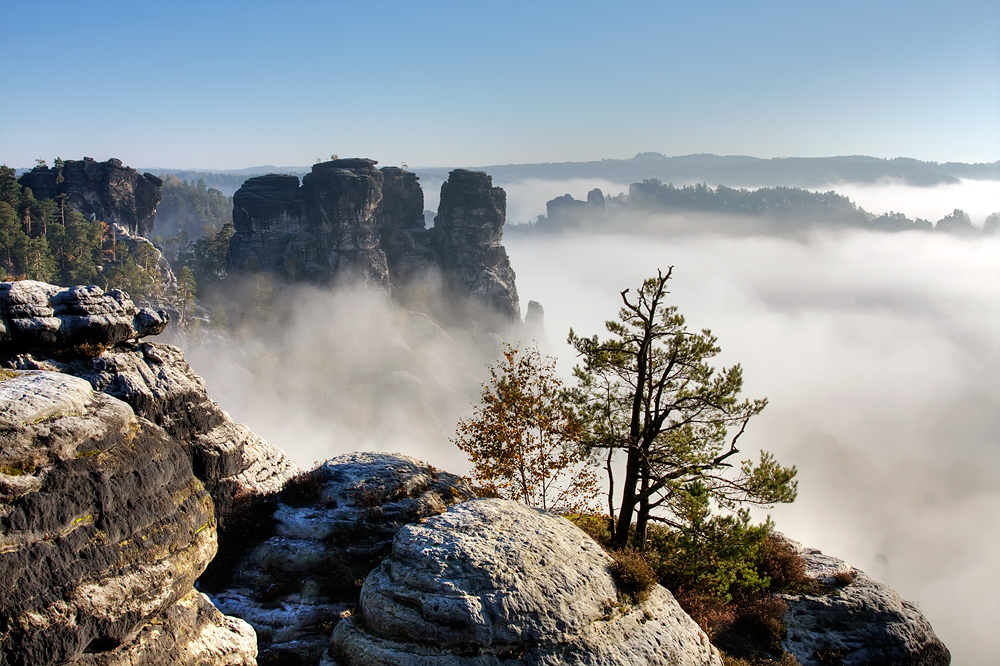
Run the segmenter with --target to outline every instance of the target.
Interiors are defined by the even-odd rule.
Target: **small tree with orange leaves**
[[[545,510],[576,511],[589,507],[598,493],[596,462],[581,443],[582,424],[573,407],[564,397],[563,383],[556,374],[554,358],[541,356],[536,346],[523,351],[504,343],[502,360],[496,366],[489,366],[491,378],[483,387],[480,405],[475,408],[473,416],[459,421],[454,443],[467,455],[474,466],[471,481],[488,493]]]

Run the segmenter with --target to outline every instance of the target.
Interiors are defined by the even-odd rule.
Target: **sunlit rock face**
[[[247,620],[259,636],[260,663],[289,663],[318,664],[329,643],[331,629],[342,619],[340,614],[357,605],[360,586],[366,575],[389,553],[394,535],[403,526],[446,511],[447,507],[473,497],[471,489],[460,477],[441,471],[406,456],[376,453],[355,453],[337,457],[290,481],[280,493],[235,518],[230,539],[223,535],[219,555],[202,581],[202,587],[211,594],[222,611]]]
[[[234,196],[234,235],[229,244],[229,266],[235,272],[267,271],[292,282],[304,281],[321,284],[365,284],[387,289],[404,301],[436,314],[458,314],[460,322],[478,321],[485,316],[499,322],[482,325],[487,331],[519,321],[520,313],[514,275],[501,240],[505,217],[505,193],[485,173],[455,169],[442,187],[439,211],[432,229],[425,228],[422,190],[415,174],[396,167],[375,168],[374,160],[356,158],[317,163],[299,184],[295,176],[269,175],[248,179]],[[422,301],[427,290],[440,290],[436,303]]]
[[[79,348],[98,349],[162,332],[170,320],[165,311],[136,307],[125,292],[116,289],[105,292],[97,286],[80,286],[65,288],[30,280],[0,283],[0,352],[12,352],[29,350],[61,350]]]
[[[18,178],[18,183],[31,189],[36,199],[48,198],[53,199],[66,194],[66,205],[72,209],[110,224],[120,224],[133,233],[145,236],[152,232],[155,213],[162,196],[161,192],[162,180],[151,173],[140,174],[134,169],[122,165],[120,160],[112,158],[105,162],[98,162],[87,156],[81,161],[74,160],[66,161],[62,168],[38,166]]]
[[[620,665],[643,664],[722,665],[721,658],[703,631],[684,613],[668,591],[658,586],[646,601],[636,606],[620,605],[609,568],[610,558],[589,536],[563,518],[508,501],[483,499],[465,502],[440,515],[400,529],[393,542],[391,555],[367,577],[361,593],[360,615],[350,617],[336,626],[330,654],[342,664],[459,665],[512,663]]]
[[[186,451],[161,428],[135,414],[127,404],[93,389],[87,381],[56,372],[6,372],[0,378],[0,665],[41,665],[59,663],[116,664],[252,664],[255,653],[250,626],[210,611],[201,598],[192,598],[193,584],[215,554],[217,544],[212,499],[193,473]],[[179,614],[202,618],[174,636],[173,652],[182,647],[196,661],[150,660],[151,651],[138,661],[127,657],[141,633],[160,632]],[[197,647],[206,634],[214,636],[212,646]],[[233,655],[222,659],[222,650]]]
[[[935,634],[930,624],[915,604],[903,599],[893,590],[843,561],[790,541],[805,559],[807,575],[818,581],[826,592],[820,595],[781,595],[788,606],[784,619],[788,634],[781,644],[804,666],[818,666],[834,663],[850,666],[947,666],[951,661],[950,652]]]

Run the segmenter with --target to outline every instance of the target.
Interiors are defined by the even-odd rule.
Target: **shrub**
[[[281,500],[292,506],[304,506],[317,504],[321,500],[326,478],[323,468],[318,467],[311,470],[301,472],[287,481],[281,492]]]
[[[607,516],[601,516],[590,514],[569,514],[564,516],[587,534],[605,549],[609,546],[611,538],[611,519]]]
[[[680,529],[650,529],[647,535],[648,557],[664,585],[670,589],[689,587],[698,594],[714,596],[728,603],[735,592],[750,592],[767,590],[770,585],[770,577],[759,568],[764,548],[773,524],[750,525],[749,512],[742,510],[735,515],[716,516]]]
[[[619,591],[626,599],[638,605],[644,603],[648,598],[657,582],[657,575],[641,552],[628,548],[611,552],[612,560],[610,570]]]

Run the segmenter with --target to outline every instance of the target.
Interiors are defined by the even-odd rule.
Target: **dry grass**
[[[611,552],[612,560],[610,570],[619,591],[626,599],[638,605],[645,602],[658,582],[656,574],[652,568],[640,552],[627,548]]]

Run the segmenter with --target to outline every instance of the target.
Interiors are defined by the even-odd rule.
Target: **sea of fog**
[[[800,500],[771,511],[778,528],[797,540],[845,559],[919,603],[959,664],[990,663],[1000,651],[1000,585],[993,574],[1000,536],[1000,239],[961,240],[914,232],[896,235],[853,232],[834,235],[814,234],[805,241],[698,236],[676,239],[624,236],[512,237],[508,242],[521,297],[543,303],[551,348],[566,368],[575,361],[563,338],[571,325],[578,333],[597,334],[620,305],[619,290],[637,286],[658,267],[675,266],[671,297],[693,328],[712,328],[723,349],[721,364],[743,364],[748,397],[767,396],[771,404],[741,439],[744,452],[765,448],[799,469]]]
[[[918,187],[895,181],[886,180],[875,183],[832,183],[806,188],[818,192],[837,191],[870,213],[877,215],[888,212],[902,212],[912,219],[919,217],[935,222],[959,208],[969,214],[974,225],[981,227],[987,215],[1000,211],[1000,182],[963,179],[959,183],[929,187]],[[606,197],[629,192],[629,184],[596,178],[580,178],[564,180],[527,179],[513,182],[495,182],[506,190],[508,199],[507,218],[509,223],[516,224],[534,222],[538,216],[546,214],[546,201],[568,193],[578,200],[584,200],[591,189],[600,188]],[[435,187],[429,187],[425,195],[425,207],[436,211],[439,195]],[[744,187],[739,183],[721,183],[731,187]],[[679,186],[693,182],[674,183]],[[714,188],[719,183],[707,183]],[[754,190],[758,186],[746,186]]]
[[[1000,582],[994,574],[1000,535],[1000,238],[959,239],[939,234],[849,232],[807,234],[794,239],[697,234],[667,237],[508,234],[505,240],[524,309],[530,298],[544,305],[548,348],[567,375],[575,360],[564,339],[570,327],[583,334],[601,333],[604,320],[615,317],[622,289],[637,286],[658,268],[675,267],[670,296],[693,328],[712,328],[723,350],[718,362],[743,364],[747,397],[768,397],[770,406],[751,423],[741,443],[748,456],[763,447],[799,469],[799,501],[770,511],[779,529],[794,539],[847,560],[919,604],[959,664],[992,664],[1000,650]],[[419,318],[401,315],[386,300],[354,291],[325,292],[304,287],[290,302],[281,324],[235,346],[223,341],[184,344],[193,368],[205,377],[211,394],[231,415],[288,452],[302,465],[358,449],[405,452],[452,471],[466,473],[469,464],[448,440],[458,417],[470,413],[485,358],[462,338],[443,336]],[[942,201],[887,204],[884,208],[935,219],[920,207],[973,208],[942,190]],[[582,197],[593,183],[564,183],[553,191]]]

